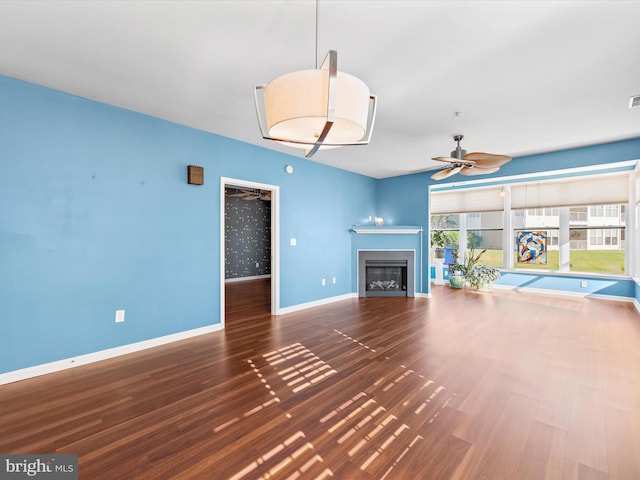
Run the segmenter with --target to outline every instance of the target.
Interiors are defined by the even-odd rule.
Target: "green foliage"
[[[446,239],[445,234],[445,232],[440,230],[434,230],[432,233],[431,242],[431,246],[439,247],[441,248],[445,246]]]
[[[477,247],[481,244],[482,240],[482,237],[475,233],[471,231],[467,231],[467,245],[473,249],[473,248]]]
[[[450,247],[457,246],[459,242],[458,243],[459,234],[457,231],[453,231],[433,230],[431,238],[431,247]]]
[[[440,214],[436,215],[431,215],[431,229],[445,230],[457,227],[456,223],[453,219],[453,215]]]
[[[501,276],[500,271],[496,268],[491,266],[483,265],[475,265],[473,269],[468,272],[466,276],[470,286],[476,288],[480,287],[482,285],[490,285]]]
[[[456,275],[463,275],[464,277],[464,265],[463,265],[459,263],[454,263],[448,265],[449,276]]]
[[[483,249],[483,250],[476,254],[475,251],[475,246],[471,244],[471,248],[467,251],[465,255],[464,268],[463,270],[465,275],[468,275],[475,267],[479,263],[480,259],[487,249]]]

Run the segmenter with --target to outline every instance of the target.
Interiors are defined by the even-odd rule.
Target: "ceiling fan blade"
[[[494,173],[499,171],[499,167],[486,168],[477,166],[472,168],[465,168],[460,171],[460,174],[466,176],[471,176],[487,174]]]
[[[506,155],[502,155],[479,152],[472,152],[465,155],[465,160],[470,160],[475,162],[477,166],[481,166],[484,168],[490,168],[499,167],[511,161],[511,157]]]
[[[461,171],[465,167],[461,166],[455,166],[455,167],[444,169],[437,172],[431,176],[432,179],[437,180],[441,180],[449,177]]]
[[[451,157],[445,157],[441,156],[439,157],[432,157],[432,160],[454,164],[462,165],[467,166],[471,166],[475,165],[475,161],[472,159],[467,159],[466,156],[463,160]]]

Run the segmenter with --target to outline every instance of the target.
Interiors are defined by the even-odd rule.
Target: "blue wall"
[[[281,186],[281,308],[351,292],[351,255],[349,227],[375,214],[375,180],[362,176],[103,104],[0,76],[0,304],[3,308],[0,341],[0,369],[2,373],[205,326],[220,323],[220,176]],[[205,170],[205,185],[195,186],[186,184],[186,165],[202,165]],[[125,323],[114,323],[116,309],[126,309]],[[336,276],[338,282],[322,288],[320,279]],[[294,175],[284,173],[286,163],[295,166]],[[289,237],[297,237],[297,247],[289,247]]]

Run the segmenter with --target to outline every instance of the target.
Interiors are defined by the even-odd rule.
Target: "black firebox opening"
[[[365,267],[365,287],[367,292],[376,293],[383,295],[406,295],[407,287],[407,261],[367,260]]]

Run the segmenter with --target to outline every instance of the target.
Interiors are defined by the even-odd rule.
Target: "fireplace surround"
[[[363,297],[415,296],[415,251],[411,250],[358,250],[358,296]]]

